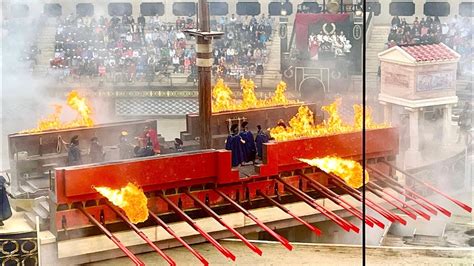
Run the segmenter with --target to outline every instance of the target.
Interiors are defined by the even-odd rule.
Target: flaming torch
[[[362,182],[362,172],[363,172],[361,164],[356,161],[332,156],[327,156],[322,158],[306,159],[299,159],[299,160],[312,166],[315,166],[327,173],[331,173],[344,180],[346,184],[354,188],[359,188],[363,185]],[[369,181],[369,175],[367,171],[365,171],[365,179],[366,185]]]
[[[126,186],[119,189],[114,189],[107,187],[94,187],[95,190],[105,197],[116,206],[122,209],[125,213],[131,222],[135,224],[146,221],[148,219],[148,215],[147,198],[144,193],[143,190],[134,184],[129,182]]]

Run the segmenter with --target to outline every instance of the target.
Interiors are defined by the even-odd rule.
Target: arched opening
[[[320,104],[324,102],[325,96],[325,87],[322,81],[319,79],[315,77],[310,77],[305,79],[301,82],[299,86],[299,90],[301,94],[302,99],[306,99],[304,100],[310,102],[318,103]]]

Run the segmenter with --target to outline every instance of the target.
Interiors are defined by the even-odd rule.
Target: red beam
[[[284,212],[288,214],[304,225],[318,236],[322,235],[321,234],[321,230],[316,227],[310,224],[295,214],[291,212],[291,211],[281,204],[273,199],[269,197],[260,191],[258,189],[257,194],[257,195],[261,196],[273,205],[277,207]]]
[[[295,187],[289,184],[279,177],[275,178],[284,185],[284,187],[294,195],[302,200],[309,205],[334,222],[344,229],[346,231],[352,230],[357,233],[359,232],[359,228],[347,221],[343,219],[331,211],[318,204],[315,200],[302,191]]]
[[[218,250],[225,256],[229,258],[235,262],[236,256],[232,253],[218,242],[211,236],[206,232],[199,227],[195,221],[191,219],[188,215],[177,206],[165,196],[161,194],[157,195],[166,202],[173,211],[177,214],[186,222],[198,232],[206,239]]]
[[[139,229],[132,223],[129,220],[122,212],[118,210],[112,205],[108,202],[106,202],[106,205],[116,213],[129,227],[131,229],[138,235],[154,250],[168,262],[168,264],[173,266],[176,265],[176,264],[172,258],[171,258],[160,249],[147,237],[145,233]]]
[[[229,197],[220,191],[216,189],[213,190],[228,202],[236,209],[243,213],[246,216],[252,220],[260,227],[271,235],[276,239],[284,246],[289,250],[291,251],[293,247],[292,246],[287,239],[286,239],[278,234],[268,227],[255,216],[247,210],[234,201]]]
[[[362,132],[348,132],[350,133],[337,134],[328,136],[312,137],[264,144],[264,163],[257,166],[258,172],[264,175],[277,175],[279,171],[285,171],[298,170],[308,166],[298,160],[298,158],[308,158],[323,157],[329,154],[336,154],[340,157],[349,157],[356,159],[361,158],[362,144],[361,140],[362,136]],[[367,130],[366,134],[367,143],[366,150],[367,158],[373,158],[397,155],[399,146],[398,129],[394,128],[383,128],[381,129]]]
[[[402,218],[386,209],[370,200],[370,199],[366,198],[365,204],[371,208],[376,211],[387,219],[392,222],[398,221],[403,224],[406,225],[407,222]],[[354,198],[361,202],[362,202],[362,197],[360,192],[349,186],[343,181],[339,178],[330,174],[328,174],[331,178],[330,180],[335,184],[341,188]]]
[[[251,243],[242,235],[237,231],[229,225],[223,221],[223,219],[208,206],[196,197],[187,191],[185,191],[185,194],[189,197],[207,213],[223,226],[233,233],[236,237],[243,241],[249,248],[257,254],[261,256],[262,252],[258,247]]]
[[[194,249],[178,235],[160,218],[152,212],[149,209],[149,214],[151,218],[167,232],[172,236],[179,242],[187,249],[205,265],[209,265],[208,261],[199,253]]]
[[[368,168],[385,179],[380,178],[376,176],[372,176],[376,179],[381,180],[398,192],[404,195],[408,198],[412,200],[430,212],[435,215],[437,215],[436,209],[448,217],[451,217],[451,212],[437,204],[429,201],[424,197],[420,195],[414,191],[405,186],[404,186],[399,183],[393,178],[376,169],[372,167],[368,166]],[[425,202],[426,204],[422,203]]]
[[[104,226],[85,210],[83,208],[79,208],[80,211],[88,218],[90,222],[97,226],[110,240],[116,244],[118,248],[124,252],[133,262],[135,265],[144,266],[145,264],[128,249],[119,239],[108,230]]]
[[[464,203],[456,199],[455,199],[443,192],[431,185],[406,172],[407,171],[402,170],[398,167],[392,164],[385,161],[381,161],[391,167],[392,167],[406,176],[419,183],[430,189],[435,192],[441,195],[447,199],[451,201],[462,208],[468,212],[472,212],[472,207],[471,207]]]
[[[374,189],[369,185],[371,184],[367,184],[366,189],[371,192],[375,195],[383,199],[388,203],[394,207],[398,209],[407,215],[414,220],[416,220],[416,215],[413,213],[407,210],[401,205],[394,202],[389,199],[384,195],[375,189]]]
[[[363,220],[362,213],[356,208],[344,199],[339,195],[323,185],[307,176],[303,174],[300,175],[307,181],[309,186],[324,195],[329,199],[335,203],[341,206],[355,216],[361,220]],[[368,215],[366,215],[365,223],[371,227],[373,227],[375,223],[376,225],[383,229],[385,226],[383,223],[372,217]]]
[[[424,218],[425,219],[429,221],[430,220],[430,216],[424,212],[413,207],[408,204],[397,197],[391,193],[387,191],[382,187],[372,182],[368,184],[370,185],[368,186],[372,186],[373,188],[378,190],[387,195],[391,198],[402,204],[405,207],[413,211]]]
[[[239,173],[231,167],[231,152],[223,150],[204,150],[206,151],[189,152],[169,155],[165,155],[97,164],[58,168],[56,170],[56,204],[69,203],[103,198],[94,188],[104,186],[116,189],[126,186],[129,182],[133,182],[147,192],[187,186],[200,185],[208,183],[231,183],[239,181]]]

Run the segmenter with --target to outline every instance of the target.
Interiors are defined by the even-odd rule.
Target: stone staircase
[[[264,66],[264,74],[262,77],[262,82],[265,88],[274,89],[278,83],[282,78],[280,71],[280,39],[278,31],[274,31],[272,36],[272,40],[267,47],[269,53],[268,60]]]
[[[38,63],[35,67],[34,71],[34,75],[38,77],[44,77],[48,71],[50,59],[54,58],[54,52],[55,38],[56,28],[57,24],[55,18],[49,18],[46,22],[43,28],[40,29],[41,32],[38,35],[37,43],[38,47],[41,51],[41,54],[38,55]]]
[[[38,215],[39,219],[40,230],[48,230],[50,225],[50,206],[48,197],[42,196],[44,197],[41,197],[35,198],[32,206],[32,210],[24,213],[25,219],[28,224],[33,228],[36,228],[36,215],[37,217]]]
[[[367,85],[368,91],[378,91],[379,85],[379,80],[377,76],[378,69],[379,65],[378,53],[382,52],[385,48],[385,44],[387,40],[388,35],[390,31],[390,26],[386,26],[374,25],[371,36],[370,40],[368,41],[367,48],[366,56],[367,60],[366,62],[367,78]]]

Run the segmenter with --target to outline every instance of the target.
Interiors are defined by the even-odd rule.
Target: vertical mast
[[[211,123],[212,108],[211,97],[211,77],[212,55],[212,37],[210,38],[204,34],[197,36],[197,56],[198,78],[199,103],[200,137],[200,145],[201,149],[210,149],[212,146]],[[209,11],[208,7],[207,0],[199,0],[198,5],[198,17],[199,25],[198,32],[205,33],[210,33],[210,27]]]

